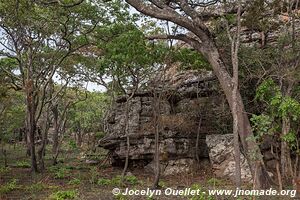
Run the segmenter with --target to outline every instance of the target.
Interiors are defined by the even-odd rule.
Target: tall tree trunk
[[[234,143],[234,148],[235,170],[235,174],[236,188],[240,188],[242,183],[241,178],[240,154],[239,135],[238,124],[239,122],[237,110],[237,95],[239,83],[238,82],[239,79],[238,74],[239,67],[238,56],[239,45],[240,41],[241,17],[241,1],[239,0],[238,2],[237,23],[237,29],[236,33],[233,38],[230,35],[230,33],[228,33],[230,38],[231,38],[231,55],[233,71],[233,75],[232,79],[233,84],[232,105],[233,127]]]
[[[41,146],[38,151],[38,159],[41,172],[45,170],[44,155],[45,156],[47,140],[48,140],[48,132],[50,127],[49,116],[49,111],[47,108],[47,110],[44,117],[42,125],[42,142]]]
[[[59,115],[58,106],[57,104],[54,104],[51,109],[52,109],[53,117],[53,126],[54,130],[53,135],[53,142],[52,151],[53,155],[55,155],[57,151],[58,147],[59,139],[59,123],[58,119]]]
[[[195,148],[197,149],[195,151],[196,155],[196,159],[198,164],[200,163],[199,152],[199,145],[200,133],[202,121],[202,116],[200,116],[200,119],[199,119],[197,131],[196,144]]]
[[[125,106],[125,127],[126,143],[127,147],[126,151],[126,155],[125,162],[121,177],[121,182],[123,182],[126,174],[127,168],[128,170],[129,161],[130,145],[129,127],[129,104],[131,99],[133,98],[135,91],[133,91],[131,95],[127,98]]]
[[[79,147],[83,146],[82,145],[82,138],[83,140],[82,136],[83,138],[82,133],[81,126],[79,122],[78,122],[77,126],[76,135],[77,135],[76,140],[76,145]]]
[[[281,143],[281,173],[283,176],[283,182],[285,182],[291,178],[293,174],[291,158],[289,146],[288,146],[287,142],[282,140]],[[287,135],[289,133],[290,129],[290,120],[287,118],[283,117],[282,120],[282,135],[283,137]]]
[[[35,118],[36,112],[35,98],[34,91],[33,81],[29,78],[28,77],[26,84],[26,97],[27,103],[26,101],[27,107],[27,119],[26,123],[27,129],[27,134],[29,141],[29,145],[31,160],[31,168],[33,172],[38,172],[37,161],[36,161],[35,142],[36,122]]]
[[[159,156],[160,152],[159,147],[159,123],[160,105],[160,98],[162,94],[158,94],[154,94],[154,125],[155,143],[155,150],[154,159],[155,165],[154,169],[155,175],[153,184],[153,188],[155,189],[159,187],[160,171],[160,163]],[[153,92],[155,93],[155,91]]]

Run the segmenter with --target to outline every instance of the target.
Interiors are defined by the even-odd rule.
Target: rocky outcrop
[[[160,140],[160,161],[165,167],[165,174],[169,174],[181,172],[187,172],[194,163],[197,151],[200,158],[208,158],[208,153],[205,139],[207,134],[216,133],[217,125],[213,123],[211,119],[216,115],[218,109],[225,103],[218,93],[216,88],[218,88],[216,79],[211,72],[200,72],[195,70],[170,72],[171,68],[167,73],[167,78],[162,82],[160,78],[155,81],[156,85],[160,86],[164,85],[164,90],[160,88],[161,92],[161,99],[158,119]],[[145,166],[149,164],[148,168],[151,169],[151,164],[154,154],[154,131],[155,124],[153,116],[155,111],[153,106],[156,99],[151,90],[148,91],[136,92],[128,102],[126,96],[120,96],[116,101],[114,106],[106,118],[106,127],[105,125],[106,136],[99,141],[99,145],[107,149],[111,152],[113,165],[118,165],[123,166],[127,150],[125,129],[126,125],[126,104],[128,104],[128,131],[130,138],[129,160],[131,166]],[[198,136],[198,149],[196,149],[197,134]],[[199,128],[200,118],[202,123]]]
[[[206,143],[208,147],[209,156],[212,167],[214,172],[217,177],[225,177],[229,178],[234,181],[235,175],[235,168],[234,153],[233,138],[233,134],[229,134],[223,135],[217,134],[219,135],[207,135],[206,138]],[[246,159],[245,158],[243,154],[240,155],[241,165],[241,177],[243,181],[247,182],[252,181],[252,177],[250,169]]]

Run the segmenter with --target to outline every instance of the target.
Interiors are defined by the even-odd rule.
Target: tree
[[[103,120],[110,101],[109,97],[106,93],[94,92],[86,92],[86,98],[82,97],[83,101],[78,102],[72,106],[69,110],[67,115],[69,119],[68,126],[69,129],[76,134],[76,142],[78,147],[81,147],[83,141],[87,133],[92,133],[100,137],[104,135],[103,131]]]
[[[238,84],[239,76],[239,61],[238,54],[240,42],[241,28],[241,1],[239,0],[238,2],[237,21],[236,32],[233,38],[230,35],[230,33],[228,33],[231,41],[231,57],[233,70],[232,82],[233,86],[232,99],[232,109],[233,123],[234,145],[235,168],[235,179],[237,188],[240,188],[242,183],[241,181],[241,177],[240,156],[240,151],[239,132],[238,127],[239,121],[237,108],[238,104],[238,99],[237,99],[239,83]]]
[[[174,39],[181,40],[192,46],[197,51],[203,55],[207,59],[211,66],[220,83],[221,87],[225,94],[231,110],[232,110],[233,106],[232,98],[233,94],[233,86],[232,82],[233,80],[229,72],[225,62],[217,47],[214,35],[211,32],[203,19],[205,12],[201,13],[201,8],[209,6],[212,2],[200,1],[189,1],[185,0],[171,1],[167,2],[158,0],[152,1],[126,0],[126,2],[133,6],[135,9],[144,14],[158,19],[172,22],[184,28],[194,36],[188,34],[166,35],[160,35],[148,36],[152,39]],[[255,141],[247,139],[252,137],[253,135],[248,117],[244,107],[243,101],[239,91],[237,91],[236,100],[237,100],[238,126],[239,134],[242,146],[250,167],[254,179],[255,185],[259,188],[269,188],[269,177],[264,166],[264,164],[261,159],[261,153]],[[252,154],[256,154],[258,158],[253,158]]]
[[[35,152],[35,135],[37,128],[37,123],[40,117],[45,104],[49,103],[51,99],[45,100],[46,90],[54,75],[58,69],[62,67],[67,60],[81,48],[88,44],[88,35],[101,18],[99,10],[89,2],[82,2],[79,9],[77,4],[64,5],[60,6],[59,1],[55,3],[45,5],[43,2],[22,0],[20,1],[0,1],[0,26],[3,36],[0,41],[4,49],[0,53],[2,58],[10,58],[14,60],[14,66],[19,69],[16,71],[9,71],[3,66],[0,68],[5,71],[9,77],[14,77],[14,82],[16,87],[23,90],[26,97],[26,131],[29,143],[28,147],[31,155],[32,171],[38,171]]]

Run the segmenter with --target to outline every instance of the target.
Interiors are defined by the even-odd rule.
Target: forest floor
[[[46,154],[46,170],[42,173],[33,174],[30,170],[30,158],[26,156],[25,145],[18,145],[10,145],[7,149],[8,167],[4,168],[4,158],[2,153],[0,159],[0,200],[52,200],[76,199],[85,200],[106,200],[117,199],[121,200],[134,199],[138,200],[141,199],[151,200],[158,199],[187,199],[191,200],[222,199],[236,199],[238,198],[218,197],[208,197],[208,195],[201,194],[201,196],[167,196],[161,195],[150,198],[149,196],[131,196],[119,195],[115,196],[111,193],[114,188],[119,188],[123,191],[127,188],[135,190],[151,188],[153,178],[153,174],[141,169],[130,170],[130,175],[126,177],[124,183],[120,185],[120,175],[122,172],[122,168],[114,168],[109,165],[91,165],[84,162],[81,158],[80,150],[76,148],[63,148],[59,158],[59,162],[56,166],[51,165],[51,154]],[[218,179],[214,178],[211,171],[206,168],[201,167],[196,173],[182,174],[175,176],[169,176],[161,177],[160,185],[162,189],[167,188],[181,189],[188,188],[199,189],[202,191],[209,189],[235,189],[230,181]],[[238,199],[253,199],[244,197]]]

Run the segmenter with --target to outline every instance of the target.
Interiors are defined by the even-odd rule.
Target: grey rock
[[[156,84],[155,88],[159,88],[158,86],[164,84],[166,89],[160,91],[163,97],[160,102],[159,121],[159,136],[160,146],[159,151],[160,155],[165,155],[161,162],[168,162],[167,174],[175,173],[188,170],[184,166],[190,164],[190,160],[195,159],[196,149],[196,142],[199,117],[203,107],[208,107],[207,104],[214,101],[209,100],[211,94],[216,91],[217,80],[212,73],[207,71],[200,72],[195,70],[180,71],[170,68],[167,73],[166,81],[153,78],[152,85]],[[107,133],[99,142],[99,146],[103,147],[111,152],[113,165],[123,165],[126,157],[127,148],[125,131],[126,121],[126,102],[128,103],[128,131],[130,140],[129,159],[130,163],[142,162],[146,165],[152,162],[154,156],[155,148],[154,135],[155,131],[154,120],[154,98],[151,90],[147,91],[139,91],[135,93],[131,99],[127,102],[127,96],[122,96],[118,97],[113,107],[105,119],[105,132]],[[208,153],[205,138],[208,128],[204,126],[200,130],[198,150],[200,158],[208,158]],[[177,168],[174,166],[178,164]]]
[[[206,143],[208,147],[210,161],[214,172],[217,177],[229,178],[234,181],[235,173],[234,148],[233,145],[233,134],[229,134],[223,135],[217,134],[219,135],[207,135],[206,138]],[[243,181],[248,182],[252,181],[252,177],[251,173],[250,168],[245,157],[241,154],[240,158],[241,160],[241,177]]]

